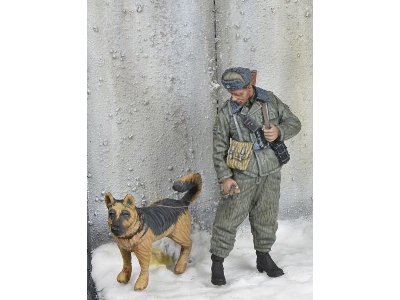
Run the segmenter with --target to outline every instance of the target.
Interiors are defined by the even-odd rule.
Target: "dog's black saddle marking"
[[[159,235],[166,231],[170,226],[176,223],[179,216],[187,210],[187,205],[182,201],[167,198],[156,202],[151,206],[139,208],[144,219],[145,224],[150,228],[151,228],[155,235]]]

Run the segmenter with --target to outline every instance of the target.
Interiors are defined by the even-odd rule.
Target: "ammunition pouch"
[[[269,142],[269,145],[271,148],[275,153],[277,157],[279,162],[281,165],[285,164],[290,160],[290,156],[286,146],[284,143],[284,141],[272,141],[274,142]]]
[[[231,139],[231,140],[226,163],[229,168],[241,170],[246,170],[249,164],[252,155],[253,149],[252,151],[253,145],[254,144],[247,142],[241,142]]]

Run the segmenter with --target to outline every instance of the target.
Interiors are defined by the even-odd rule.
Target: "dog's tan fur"
[[[131,252],[134,252],[138,259],[141,270],[134,287],[135,290],[143,290],[148,286],[149,278],[149,267],[153,242],[167,236],[181,246],[181,251],[174,270],[175,274],[182,274],[186,269],[187,263],[192,246],[192,242],[190,238],[191,230],[191,222],[188,207],[201,192],[202,182],[200,174],[196,173],[191,173],[177,180],[174,184],[174,189],[181,191],[189,190],[184,197],[180,200],[185,202],[179,207],[174,206],[166,209],[180,209],[179,215],[158,221],[168,223],[163,225],[164,230],[157,235],[149,224],[146,223],[146,213],[135,207],[136,202],[132,195],[128,194],[123,201],[115,200],[110,193],[106,194],[105,201],[109,212],[108,225],[119,248],[123,261],[123,266],[122,270],[117,277],[117,281],[121,283],[126,283],[130,280],[132,271],[131,256]],[[161,199],[149,205],[145,210],[149,212],[154,208],[158,209],[162,207],[166,207],[165,202],[173,199]],[[176,189],[175,185],[180,186]],[[192,185],[188,188],[188,184]]]

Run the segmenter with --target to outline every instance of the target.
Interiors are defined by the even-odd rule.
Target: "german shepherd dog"
[[[153,242],[162,238],[167,237],[171,239],[181,246],[180,255],[174,269],[174,274],[182,274],[186,269],[187,263],[192,246],[192,242],[190,238],[191,230],[191,222],[188,207],[200,194],[202,186],[202,179],[200,173],[191,173],[175,181],[173,185],[173,190],[181,192],[187,192],[181,200],[177,200],[166,198],[158,200],[148,206],[139,208],[135,206],[136,202],[132,195],[128,194],[123,200],[115,200],[110,192],[105,195],[105,203],[108,209],[108,225],[114,239],[121,253],[123,261],[123,266],[122,270],[117,277],[117,281],[121,283],[128,283],[131,277],[132,270],[131,257],[131,252],[134,252],[137,257],[141,270],[138,278],[134,286],[134,290],[143,290],[148,286],[149,276],[149,267]]]

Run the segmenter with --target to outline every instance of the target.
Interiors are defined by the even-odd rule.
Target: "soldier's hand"
[[[239,189],[238,185],[235,180],[232,179],[232,178],[228,178],[224,180],[222,184],[223,186],[223,190],[225,194],[229,194],[230,191],[232,186],[236,189]]]
[[[263,125],[262,131],[263,129],[264,135],[265,137],[268,142],[271,142],[275,140],[280,136],[280,132],[279,128],[274,125],[271,125],[271,128],[268,129]]]

